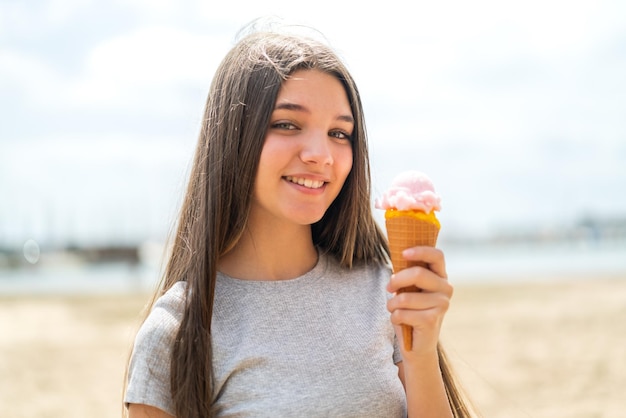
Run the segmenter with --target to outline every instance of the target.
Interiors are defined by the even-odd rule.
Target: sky
[[[326,1],[309,2],[240,0],[235,2],[192,0],[29,0],[0,2],[0,247],[20,246],[30,238],[45,246],[121,243],[164,239],[175,220],[198,134],[205,99],[215,68],[232,45],[239,29],[256,17],[273,16],[317,29],[339,53],[356,79],[363,99],[370,146],[374,197],[382,193],[397,172],[414,168],[429,174],[442,198],[442,234],[466,236],[487,235],[521,227],[553,228],[575,222],[585,216],[626,218],[626,1],[427,1],[374,3]]]

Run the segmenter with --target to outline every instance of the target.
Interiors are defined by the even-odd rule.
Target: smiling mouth
[[[325,183],[324,181],[307,179],[303,178],[294,177],[290,176],[286,176],[285,179],[290,182],[296,184],[312,189],[318,189],[322,187]]]

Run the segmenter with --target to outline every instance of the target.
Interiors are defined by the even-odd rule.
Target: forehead
[[[276,105],[286,102],[293,102],[305,104],[316,105],[328,108],[343,108],[343,112],[352,113],[346,90],[343,83],[333,74],[315,69],[302,69],[294,72],[283,82],[277,96]]]

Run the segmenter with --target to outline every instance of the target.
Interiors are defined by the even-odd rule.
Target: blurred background
[[[0,403],[3,417],[111,417],[121,412],[124,369],[143,307],[161,272],[165,242],[176,220],[199,130],[205,99],[214,71],[244,25],[260,16],[275,16],[319,30],[344,59],[359,85],[367,119],[375,200],[399,172],[413,168],[429,174],[442,198],[440,247],[445,250],[449,277],[458,286],[441,337],[474,402],[487,418],[535,417],[612,418],[623,414],[625,378],[626,253],[626,2],[620,0],[432,1],[358,2],[354,1],[70,0],[0,0]],[[376,220],[383,223],[383,212],[375,209]]]
[[[233,2],[148,0],[34,0],[0,2],[0,290],[3,294],[142,289],[155,283],[160,268],[164,242],[176,219],[200,125],[205,98],[215,69],[243,25],[258,17],[271,15],[318,29],[345,60],[358,83],[363,98],[369,131],[375,199],[401,169],[418,169],[430,175],[443,199],[441,245],[447,252],[450,273],[459,280],[525,280],[549,274],[626,273],[626,3],[615,0],[502,2],[498,1],[386,2],[375,6],[323,0],[310,4],[246,1]]]

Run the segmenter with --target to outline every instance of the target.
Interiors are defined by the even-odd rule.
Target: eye
[[[276,122],[271,125],[272,129],[287,130],[294,130],[298,129],[293,123],[289,122]]]
[[[341,140],[352,141],[352,135],[340,130],[337,130],[329,132],[329,136],[336,138]]]

